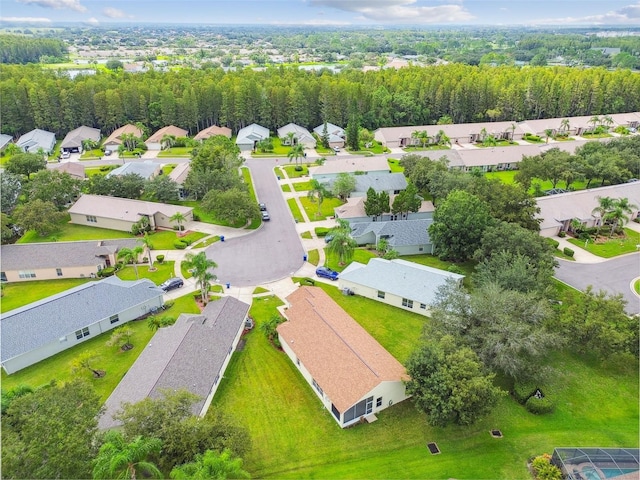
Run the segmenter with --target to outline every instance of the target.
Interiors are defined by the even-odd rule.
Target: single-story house
[[[237,135],[236,142],[241,152],[253,151],[256,147],[256,144],[261,140],[269,138],[269,129],[254,123],[239,130]]]
[[[66,135],[61,144],[60,149],[62,152],[79,153],[83,151],[83,141],[90,140],[99,143],[101,136],[100,129],[85,126],[81,126],[71,131]]]
[[[232,134],[232,130],[230,128],[213,125],[200,131],[194,138],[195,140],[202,141],[207,139],[213,136],[221,135],[231,139]]]
[[[12,142],[13,138],[11,135],[4,134],[0,134],[0,152],[2,151]]]
[[[110,134],[108,138],[104,141],[103,146],[106,148],[118,149],[116,148],[123,143],[122,136],[128,134],[132,134],[138,138],[142,138],[144,134],[143,131],[134,125],[128,124],[117,129]]]
[[[201,417],[205,415],[244,330],[248,312],[250,306],[232,297],[224,297],[208,304],[200,314],[181,314],[174,325],[158,330],[107,400],[105,404],[105,411],[99,419],[99,429],[115,428],[118,424],[112,416],[119,411],[123,402],[136,403],[148,397],[155,398],[161,397],[162,391],[168,389],[172,390],[185,389],[197,395],[199,399],[192,407],[193,414]]]
[[[430,240],[428,229],[433,220],[431,219],[417,219],[415,220],[391,221],[374,221],[354,223],[350,223],[351,229],[351,235],[358,245],[378,245],[380,240],[386,240],[389,246],[395,250],[401,255],[426,254],[433,254],[433,245]]]
[[[0,281],[11,282],[65,278],[71,278],[96,277],[99,271],[117,263],[117,252],[123,248],[133,248],[139,243],[133,238],[124,239],[104,240],[19,244],[1,245],[0,250],[2,259],[0,277]]]
[[[630,204],[635,205],[633,212],[629,215],[630,219],[639,217],[638,205],[640,207],[640,181],[622,184],[564,193],[542,197],[535,199],[540,210],[538,216],[541,220],[540,229],[540,234],[545,237],[556,236],[559,232],[568,230],[573,219],[578,219],[587,227],[599,226],[601,220],[598,215],[592,212],[599,206],[598,198],[608,197],[614,199],[627,198]]]
[[[32,153],[36,153],[41,149],[47,154],[52,153],[55,147],[56,138],[54,133],[39,129],[35,129],[21,136],[16,143],[17,146],[25,152]]]
[[[344,129],[331,123],[327,122],[327,131],[329,142],[329,147],[337,147],[341,148],[345,146],[345,140],[346,134]],[[322,124],[312,130],[318,137],[322,138],[324,131],[324,124]]]
[[[389,212],[377,217],[372,217],[367,215],[364,206],[366,197],[354,197],[348,198],[346,203],[334,209],[335,218],[339,218],[348,221],[350,224],[366,222],[405,220],[432,219],[435,208],[431,201],[422,201],[418,212],[409,212],[406,214],[393,214]],[[392,206],[395,195],[390,195],[390,204]]]
[[[289,140],[287,136],[291,133],[293,134],[292,140],[293,144],[301,144],[307,148],[316,148],[316,140],[310,132],[305,128],[290,122],[289,124],[279,128],[277,131],[278,138],[282,139],[282,145],[289,145]]]
[[[477,169],[484,172],[493,171],[514,170],[518,168],[518,164],[522,161],[523,156],[535,156],[540,155],[541,151],[539,145],[519,145],[501,146],[481,148],[469,148],[456,150],[457,157],[460,159],[461,166],[456,166],[450,161],[449,168],[460,168],[466,171],[471,171]],[[446,156],[448,156],[449,151],[447,151]]]
[[[611,114],[610,116],[615,124],[614,128],[617,126],[622,126],[626,128],[632,128],[637,130],[640,126],[640,112],[631,112],[629,113],[625,113]]]
[[[3,369],[10,374],[27,367],[107,331],[145,315],[163,305],[163,291],[150,280],[125,281],[113,276],[100,281],[89,282],[3,314],[0,322],[1,330],[1,358]]]
[[[405,368],[364,329],[338,305],[320,287],[301,287],[286,298],[289,307],[283,312],[287,320],[276,328],[282,348],[340,427],[344,428],[366,419],[370,422],[376,420],[374,414],[408,398],[404,383],[408,378]]]
[[[181,213],[185,218],[185,222],[193,221],[193,208],[189,207],[106,196],[83,194],[68,211],[71,217],[71,223],[130,232],[133,224],[138,222],[142,217],[146,216],[152,229],[163,228],[172,229],[174,224],[170,218],[177,213]]]
[[[397,194],[406,189],[407,185],[406,177],[401,173],[386,173],[381,175],[374,174],[368,175],[352,175],[356,181],[354,191],[351,192],[350,197],[366,197],[369,188],[373,188],[377,193],[384,191],[391,195]],[[334,180],[322,182],[329,190],[333,187]]]
[[[85,172],[85,168],[83,164],[79,162],[65,162],[52,165],[48,167],[55,170],[57,170],[62,173],[67,173],[73,178],[81,180],[84,180],[86,176]]]
[[[188,135],[188,131],[184,129],[172,125],[161,128],[157,131],[148,138],[145,142],[149,150],[153,150],[157,151],[162,150],[165,145],[163,143],[163,139],[165,135],[172,136],[176,138],[182,137],[186,137]]]
[[[399,259],[389,260],[378,258],[372,258],[367,265],[356,262],[352,262],[339,276],[339,286],[342,290],[347,288],[358,295],[406,310],[425,315],[429,315],[429,306],[435,301],[438,288],[451,281],[461,284],[465,276]]]
[[[562,132],[562,123],[565,119],[569,121],[569,128],[567,133],[570,135],[575,135],[579,136],[594,129],[597,124],[595,124],[591,121],[594,116],[565,117],[549,119],[527,120],[520,123],[521,128],[526,132],[544,137],[546,137],[545,130],[547,129],[552,130],[552,135]]]
[[[334,180],[340,173],[361,174],[377,174],[379,175],[392,173],[386,158],[377,156],[373,157],[359,157],[353,156],[345,157],[339,156],[327,160],[321,165],[312,169],[310,173],[312,178],[322,183],[328,183]]]
[[[136,174],[147,180],[151,180],[161,172],[161,165],[150,160],[146,160],[141,162],[128,162],[110,171],[106,175],[107,178],[115,176],[123,176],[129,174]]]
[[[179,197],[182,201],[188,197],[188,191],[183,187],[187,177],[190,170],[190,163],[185,163],[181,164],[178,164],[168,175],[169,178],[175,182],[176,182],[179,188]]]

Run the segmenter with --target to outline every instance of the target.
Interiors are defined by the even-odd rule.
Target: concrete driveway
[[[632,280],[640,276],[640,253],[632,253],[598,263],[579,263],[558,259],[559,266],[556,270],[556,278],[582,291],[590,285],[597,291],[604,290],[613,294],[621,293],[628,303],[626,309],[629,314],[640,314],[640,298],[633,290]]]
[[[248,159],[245,164],[250,168],[258,201],[266,204],[271,220],[265,223],[254,233],[214,244],[206,250],[207,256],[215,261],[218,265],[214,272],[221,283],[240,287],[268,283],[294,274],[303,264],[303,248],[300,237],[296,230],[292,215],[284,199],[273,169],[276,165],[276,159]],[[280,165],[284,160],[280,159]]]

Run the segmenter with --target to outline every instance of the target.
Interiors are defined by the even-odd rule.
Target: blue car
[[[316,274],[318,277],[322,277],[335,281],[338,279],[338,272],[332,270],[326,267],[321,266],[316,269]]]

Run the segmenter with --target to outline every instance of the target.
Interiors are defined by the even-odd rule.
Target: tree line
[[[36,38],[19,35],[0,35],[0,61],[3,65],[10,64],[19,64],[36,63],[42,60],[62,60],[68,53],[66,44],[61,39],[43,38]]]
[[[38,127],[61,135],[81,125],[98,127],[106,134],[127,123],[141,122],[151,131],[170,124],[185,128],[192,134],[212,124],[228,126],[234,131],[255,122],[273,130],[290,122],[313,128],[326,121],[346,127],[350,119],[357,117],[361,126],[371,130],[386,126],[417,125],[505,120],[518,121],[529,119],[606,114],[640,110],[640,76],[621,70],[526,67],[450,65],[414,67],[365,72],[352,69],[336,74],[326,70],[312,72],[282,67],[270,67],[263,71],[244,69],[226,72],[221,69],[185,69],[163,73],[154,71],[132,74],[121,71],[103,71],[70,79],[64,72],[45,71],[36,66],[5,66],[0,75],[2,133],[17,135]]]

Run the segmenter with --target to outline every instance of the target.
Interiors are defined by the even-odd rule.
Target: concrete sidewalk
[[[601,257],[597,256],[589,252],[578,246],[571,243],[564,238],[556,236],[551,237],[559,243],[558,249],[562,250],[566,247],[574,251],[574,260],[579,263],[600,263],[605,261],[608,259]]]

